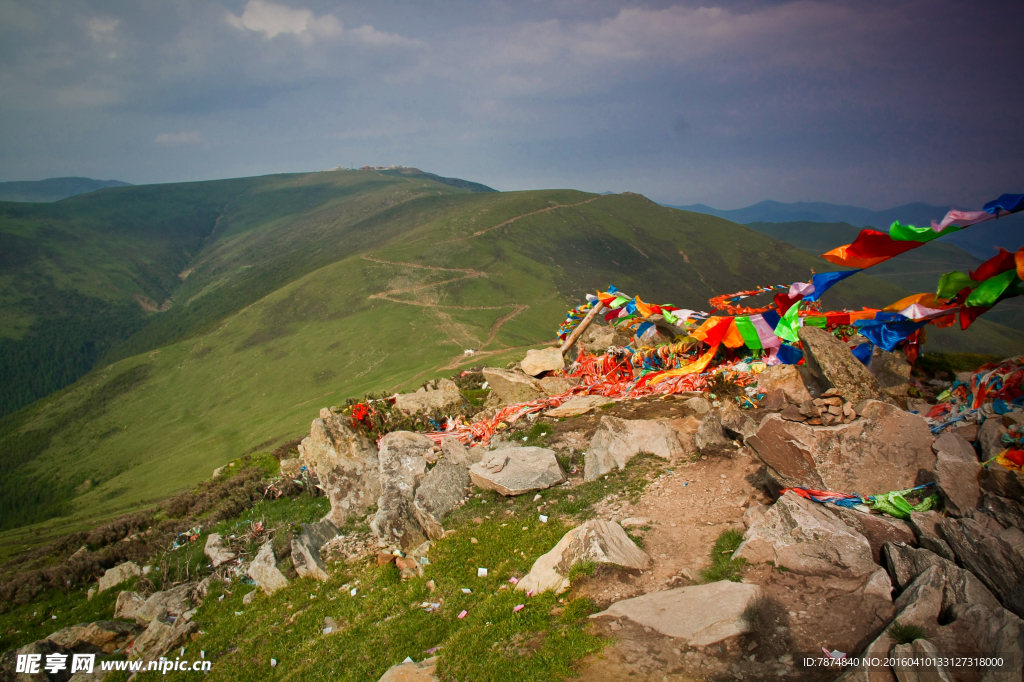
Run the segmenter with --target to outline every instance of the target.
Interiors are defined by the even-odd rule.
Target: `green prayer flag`
[[[827,318],[823,316],[809,316],[803,318],[804,325],[813,326],[823,328],[827,327]]]
[[[788,309],[786,313],[780,320],[775,329],[776,336],[794,343],[799,341],[797,330],[800,325],[800,319],[798,315],[801,305],[801,301],[798,301]]]
[[[663,309],[662,314],[665,320],[671,324],[675,325],[678,321],[676,317],[671,313],[673,312]]]
[[[897,241],[907,241],[928,242],[942,236],[956,232],[964,228],[951,225],[940,233],[933,230],[929,227],[916,227],[912,225],[902,225],[897,221],[891,224],[889,234],[890,238]]]
[[[936,293],[936,296],[941,299],[950,299],[954,297],[965,288],[974,289],[980,284],[962,272],[954,271],[945,274],[940,278]]]
[[[983,282],[966,298],[965,305],[976,307],[990,307],[994,305],[1008,288],[1020,281],[1015,270],[1008,270]]]
[[[763,347],[756,329],[747,316],[738,316],[733,319],[737,329],[747,347],[754,350],[760,349]]]

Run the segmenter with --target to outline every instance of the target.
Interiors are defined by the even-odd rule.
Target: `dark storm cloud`
[[[991,195],[1024,187],[1021,93],[1013,85],[1023,55],[1014,28],[1024,12],[1013,5],[923,0],[904,2],[765,2],[754,0],[629,4],[565,0],[548,3],[342,3],[317,0],[201,2],[0,2],[0,155],[4,179],[83,174],[150,182],[321,168],[350,163],[401,163],[510,189],[551,186],[641,191],[660,201],[733,207],[763,200],[823,200],[880,207],[919,200],[971,208]]]

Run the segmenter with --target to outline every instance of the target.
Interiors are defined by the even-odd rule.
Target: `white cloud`
[[[109,39],[114,31],[120,23],[118,19],[102,18],[96,18],[89,19],[86,25],[91,37],[97,42],[102,40]]]
[[[343,24],[334,16],[329,13],[316,18],[310,9],[295,9],[266,0],[248,0],[241,17],[228,12],[226,19],[229,24],[237,29],[264,33],[268,40],[280,34],[292,34],[300,36],[330,37],[340,35],[343,30]]]
[[[160,133],[155,137],[154,141],[159,144],[168,145],[195,144],[202,143],[204,140],[200,132],[196,131],[191,131],[176,133]]]

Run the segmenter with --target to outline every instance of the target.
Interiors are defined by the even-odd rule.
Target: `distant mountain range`
[[[17,181],[0,183],[0,201],[45,203],[54,202],[73,196],[111,187],[129,186],[130,183],[114,180],[97,180],[84,177],[62,177],[33,181]]]
[[[803,221],[819,223],[846,223],[859,227],[872,227],[884,230],[895,221],[923,226],[942,218],[949,209],[918,202],[879,211],[859,207],[821,202],[799,202],[787,203],[767,200],[744,208],[728,210],[721,210],[702,204],[670,207],[712,215],[743,224],[760,223],[779,223]],[[1024,245],[1024,213],[975,226],[941,239],[960,247],[978,258],[986,259],[994,255],[999,246],[1015,251]],[[982,207],[962,206],[962,210],[977,210]]]

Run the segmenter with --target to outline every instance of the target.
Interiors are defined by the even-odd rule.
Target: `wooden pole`
[[[577,340],[582,333],[589,327],[595,317],[605,309],[602,303],[598,302],[574,330],[568,336],[561,346],[559,351],[564,355],[568,350]]]

